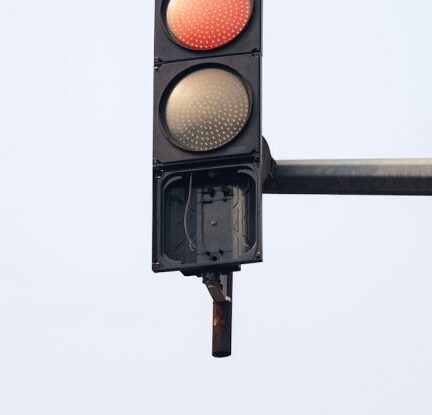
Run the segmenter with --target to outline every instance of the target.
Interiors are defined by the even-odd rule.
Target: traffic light
[[[154,181],[153,204],[153,268],[154,272],[179,271],[186,275],[202,275],[213,272],[230,272],[238,270],[242,264],[262,261],[261,222],[262,186],[261,88],[261,32],[262,0],[156,0],[155,35],[154,112],[153,169]]]
[[[261,52],[262,0],[156,0],[154,82],[153,202],[153,270],[157,272],[180,271],[185,275],[196,275],[202,278],[213,300],[213,357],[225,357],[231,355],[233,272],[239,270],[242,264],[262,261],[262,193],[289,194],[423,195],[432,195],[432,160],[312,160],[278,161],[272,158],[269,147],[261,134]]]

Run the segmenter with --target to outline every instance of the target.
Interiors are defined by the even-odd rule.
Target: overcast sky
[[[218,415],[222,414],[323,415],[430,415],[432,411],[432,321],[431,220],[432,198],[281,196],[264,196],[264,264],[245,266],[235,277],[233,356],[223,361],[211,358],[211,299],[199,280],[175,273],[157,277],[151,273],[151,157],[153,21],[153,0],[12,0],[0,4],[0,413],[7,415]],[[265,2],[264,43],[264,133],[276,158],[432,157],[432,4],[430,0],[313,0],[291,1],[269,0]]]

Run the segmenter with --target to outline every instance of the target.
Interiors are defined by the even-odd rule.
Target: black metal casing
[[[169,0],[156,0],[155,41],[153,151],[153,272],[181,271],[185,275],[201,275],[208,272],[237,272],[242,264],[262,261],[262,181],[261,86],[262,0],[253,0],[252,15],[247,25],[237,38],[228,44],[217,49],[204,51],[190,50],[180,46],[170,34],[166,26],[164,12]],[[196,70],[209,67],[217,67],[234,73],[242,80],[248,93],[251,106],[247,124],[237,137],[222,147],[211,151],[195,152],[183,149],[173,143],[165,125],[164,113],[165,103],[171,90],[183,77]]]
[[[261,58],[259,54],[219,57],[165,64],[156,69],[154,79],[154,125],[153,158],[155,164],[160,164],[219,159],[223,157],[246,156],[259,155],[261,138]],[[181,149],[170,141],[164,123],[163,109],[165,100],[172,86],[178,82],[182,77],[193,71],[206,67],[219,67],[231,71],[240,76],[244,83],[251,99],[251,108],[247,125],[233,141],[218,149],[206,152],[193,152]]]
[[[208,166],[185,165],[179,168],[158,168],[154,170],[153,191],[153,271],[157,272],[180,271],[185,275],[196,275],[206,272],[228,272],[241,270],[239,265],[262,261],[262,185],[261,162],[257,157],[257,161],[234,161],[230,163],[226,161]],[[195,249],[191,250],[184,230],[187,226],[196,245]],[[187,207],[190,175],[193,179],[190,207]]]

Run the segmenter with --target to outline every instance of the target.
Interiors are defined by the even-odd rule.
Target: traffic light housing
[[[262,177],[261,98],[261,0],[157,0],[155,26],[154,122],[153,165],[154,188],[153,197],[153,268],[154,272],[179,271],[186,275],[201,275],[207,272],[228,272],[239,270],[241,264],[262,261],[261,232]]]

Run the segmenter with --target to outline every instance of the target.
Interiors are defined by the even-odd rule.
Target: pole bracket
[[[229,274],[210,273],[203,275],[203,282],[206,286],[212,298],[215,303],[219,303],[232,302],[229,285]]]

